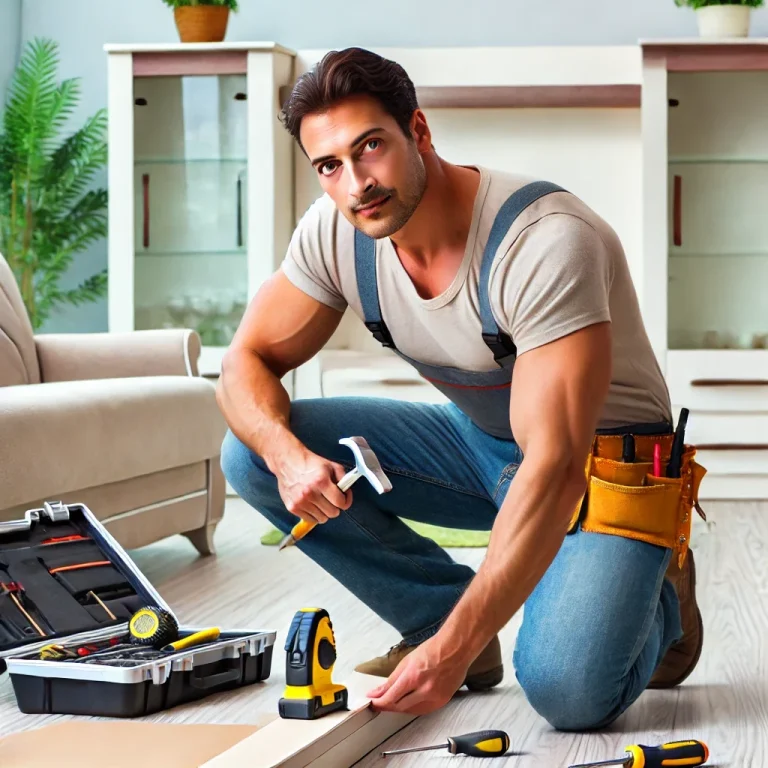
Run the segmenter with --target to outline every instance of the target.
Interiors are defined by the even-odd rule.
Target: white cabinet
[[[214,374],[252,296],[281,262],[291,235],[293,223],[293,159],[291,138],[279,122],[280,88],[292,81],[294,53],[272,43],[107,46],[109,123],[109,327],[111,331],[172,327],[193,327],[202,338],[201,373]]]
[[[643,122],[644,204],[643,311],[655,350],[665,373],[675,411],[684,406],[691,410],[687,439],[700,447],[700,460],[710,470],[702,485],[703,498],[768,498],[768,218],[765,201],[768,190],[768,41],[749,39],[735,42],[655,41],[643,43]]]

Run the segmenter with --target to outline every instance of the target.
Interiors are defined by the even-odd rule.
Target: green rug
[[[486,531],[471,531],[439,527],[407,520],[403,520],[406,524],[420,534],[433,540],[441,546],[446,547],[468,548],[481,547],[488,547],[490,532]],[[278,529],[273,529],[262,536],[261,543],[267,546],[277,546],[284,536]]]

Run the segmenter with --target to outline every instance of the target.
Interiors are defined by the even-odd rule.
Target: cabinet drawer
[[[710,350],[682,351],[672,350],[667,353],[666,379],[673,404],[686,407],[693,411],[719,411],[768,413],[768,350]]]
[[[716,450],[722,452],[730,450],[740,450],[753,452],[763,448],[768,449],[768,414],[707,413],[691,409],[688,420],[685,439],[687,443],[694,445],[700,450]],[[676,421],[678,408],[674,411]]]
[[[723,475],[740,476],[768,475],[768,447],[763,449],[747,450],[737,447],[733,449],[724,446],[720,447],[716,446],[712,449],[701,449],[697,451],[696,461],[707,469],[707,476],[719,476]]]

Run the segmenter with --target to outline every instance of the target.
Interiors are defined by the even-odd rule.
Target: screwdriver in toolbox
[[[709,752],[707,747],[703,742],[695,740],[668,742],[658,746],[633,745],[625,748],[626,753],[625,757],[614,760],[569,766],[572,768],[602,768],[606,766],[624,766],[624,768],[663,768],[667,766],[700,766],[705,764],[709,757]]]
[[[432,750],[446,749],[453,754],[464,754],[476,757],[495,757],[504,755],[510,747],[510,740],[508,734],[500,730],[484,730],[447,738],[448,742],[444,744],[415,748],[409,748],[386,751],[380,754],[384,756]]]

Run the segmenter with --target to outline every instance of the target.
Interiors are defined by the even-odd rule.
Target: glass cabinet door
[[[134,78],[134,225],[135,247],[134,300],[136,329],[181,327],[197,329],[205,346],[227,346],[232,339],[247,302],[247,108],[245,75],[207,76],[140,77]]]
[[[668,303],[669,349],[768,349],[768,211],[765,202],[768,191],[768,72],[712,72],[708,73],[674,73],[669,76],[669,218]]]

